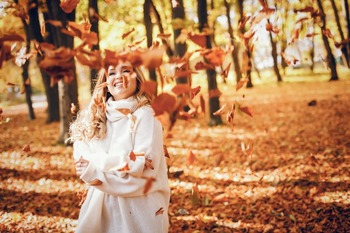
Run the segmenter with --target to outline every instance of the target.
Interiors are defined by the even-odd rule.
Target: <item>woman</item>
[[[89,186],[86,198],[81,208],[76,232],[93,233],[111,232],[116,233],[145,233],[168,232],[168,223],[169,187],[163,145],[162,127],[155,117],[147,96],[141,89],[141,85],[144,80],[142,73],[128,61],[120,61],[117,65],[101,71],[90,103],[87,110],[80,112],[77,119],[71,126],[70,131],[71,135],[70,139],[74,142],[74,155],[77,174]]]

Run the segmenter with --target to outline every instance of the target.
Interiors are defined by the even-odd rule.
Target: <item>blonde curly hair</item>
[[[95,86],[88,108],[79,112],[76,119],[70,126],[69,135],[71,136],[67,139],[71,142],[77,141],[89,141],[94,138],[101,139],[105,138],[107,129],[106,124],[107,119],[106,116],[106,102],[111,96],[106,85],[104,85],[107,80],[107,73],[105,68],[102,68],[99,72],[97,76],[97,80]],[[143,105],[150,104],[151,99],[147,93],[142,90],[141,85],[145,80],[144,76],[140,68],[134,67],[133,70],[137,75],[136,79],[137,81],[136,90],[134,95],[139,105],[139,107]],[[144,100],[148,100],[145,102]]]

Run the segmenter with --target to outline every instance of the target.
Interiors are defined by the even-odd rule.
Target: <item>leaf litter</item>
[[[187,121],[177,120],[165,141],[168,154],[169,180],[171,191],[171,198],[169,211],[170,223],[170,232],[346,232],[350,227],[349,219],[350,175],[348,171],[350,152],[350,127],[348,123],[350,115],[350,91],[346,88],[348,81],[327,83],[288,83],[277,87],[265,86],[258,86],[252,89],[240,89],[245,96],[242,105],[249,106],[254,113],[253,118],[242,113],[234,117],[234,124],[227,122],[225,126],[208,127],[205,119],[201,117]],[[59,123],[45,124],[45,113],[43,109],[38,110],[37,119],[31,122],[27,120],[25,109],[22,114],[11,114],[3,107],[1,116],[12,119],[5,124],[0,124],[1,153],[0,168],[1,179],[0,192],[0,232],[74,232],[80,207],[78,193],[84,191],[85,187],[75,174],[72,148],[59,146],[55,143],[59,127]],[[222,105],[232,106],[236,96],[221,95]],[[307,105],[312,100],[318,100],[316,105]],[[164,214],[160,208],[155,214]],[[145,188],[146,193],[152,179]]]

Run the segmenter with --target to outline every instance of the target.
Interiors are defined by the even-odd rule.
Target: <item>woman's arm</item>
[[[144,155],[151,163],[153,169],[149,168],[146,169],[139,175],[126,174],[123,178],[122,176],[123,172],[116,171],[112,172],[104,172],[96,167],[93,163],[90,163],[80,178],[87,183],[97,180],[101,180],[102,184],[94,187],[111,195],[124,196],[135,196],[144,195],[146,183],[152,181],[154,177],[156,179],[152,184],[149,193],[154,190],[161,189],[162,182],[157,182],[157,177],[160,168],[163,169],[167,166],[159,166],[163,163],[165,163],[163,148],[163,143],[162,128],[159,122],[154,118],[152,110],[148,107],[143,107],[140,113],[137,117],[138,121],[136,126],[135,137],[134,152],[138,154],[144,153]]]

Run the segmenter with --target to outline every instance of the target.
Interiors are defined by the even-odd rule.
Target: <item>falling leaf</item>
[[[163,145],[164,156],[168,158],[170,158],[169,151],[168,153],[167,146],[165,145]],[[0,115],[1,117],[1,113],[0,111]]]
[[[213,115],[221,115],[225,113],[224,111],[226,107],[226,104],[224,104],[221,108],[213,113]]]
[[[73,103],[71,103],[71,107],[70,110],[73,115],[76,115],[77,111],[77,108],[75,104]]]
[[[162,39],[167,39],[172,35],[170,33],[166,34],[163,33],[163,34],[160,33],[156,36]]]
[[[206,111],[206,104],[203,96],[201,94],[200,96],[200,104],[201,110],[204,114]]]
[[[163,93],[157,96],[156,96],[151,105],[155,113],[155,116],[160,115],[165,112],[171,113],[175,110],[176,100],[175,96],[171,95],[167,93]]]
[[[220,90],[216,88],[216,89],[209,90],[209,98],[213,98],[221,96],[221,94],[222,94]]]
[[[250,107],[239,107],[239,110],[243,112],[251,117],[253,117],[253,113]]]
[[[188,34],[188,39],[189,39],[195,43],[196,44],[202,47],[203,48],[207,47],[206,46],[207,40],[207,35],[203,33],[199,34],[191,33]]]
[[[193,206],[197,206],[200,202],[200,196],[199,189],[197,183],[195,183],[192,188],[191,194],[191,198],[192,204]]]
[[[192,89],[191,88],[188,84],[182,84],[180,83],[176,85],[170,90],[176,95],[182,95],[186,93],[190,93]]]
[[[152,80],[146,80],[146,81],[142,83],[141,88],[144,92],[145,92],[150,96],[155,96],[157,92],[157,82],[156,82]]]
[[[324,35],[330,39],[334,39],[334,37],[330,29],[323,29],[322,32]]]
[[[228,77],[229,69],[230,71],[231,61],[222,72],[221,75],[223,78],[227,78]]]
[[[27,144],[23,147],[22,151],[26,152],[27,153],[31,151],[30,146],[31,145]]]
[[[133,32],[135,31],[135,28],[132,28],[131,30],[125,33],[123,33],[122,38],[123,40]]]
[[[193,164],[195,160],[195,156],[193,152],[191,151],[193,150],[190,150],[187,156],[187,164],[189,165],[193,165]]]
[[[79,4],[80,0],[61,0],[60,6],[65,13],[70,13],[75,9],[78,4]]]

